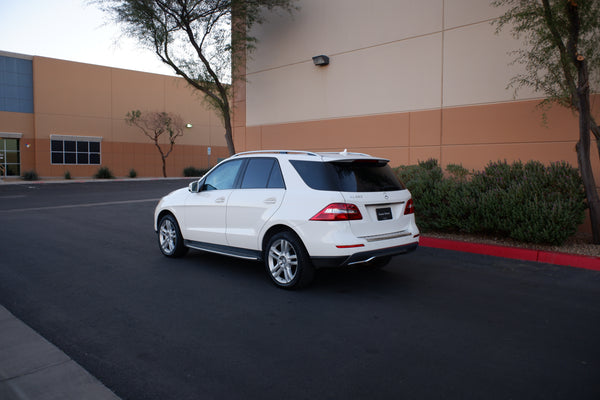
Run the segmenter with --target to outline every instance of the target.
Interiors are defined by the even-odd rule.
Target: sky
[[[171,69],[160,61],[154,53],[139,46],[135,40],[123,36],[119,27],[109,20],[108,16],[87,0],[0,0],[0,51],[36,56],[41,56],[104,66],[169,75],[174,75]]]

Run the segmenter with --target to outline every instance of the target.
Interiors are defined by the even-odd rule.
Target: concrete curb
[[[600,257],[595,257],[547,251],[531,249],[516,248],[506,246],[475,243],[421,236],[420,243],[421,246],[479,254],[513,259],[527,261],[531,261],[586,269],[600,271]]]
[[[5,400],[52,400],[56,399],[69,400],[120,400],[117,396],[77,363],[0,305],[0,399]]]

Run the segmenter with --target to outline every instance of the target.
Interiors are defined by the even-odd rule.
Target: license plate
[[[379,221],[383,220],[387,220],[392,219],[392,212],[390,207],[386,207],[388,208],[380,208],[376,209],[377,218]]]

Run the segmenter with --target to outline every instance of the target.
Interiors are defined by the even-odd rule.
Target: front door
[[[20,167],[20,158],[19,139],[7,138],[0,138],[0,177],[13,176],[20,176],[21,172]]]
[[[200,242],[221,245],[226,245],[226,220],[227,202],[234,188],[240,169],[243,163],[242,158],[222,163],[212,171],[201,181],[202,185],[198,193],[192,193],[186,198],[184,223],[182,227],[184,239]]]

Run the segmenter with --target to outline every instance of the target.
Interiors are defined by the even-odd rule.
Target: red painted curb
[[[477,243],[463,242],[454,240],[434,238],[425,236],[421,236],[420,241],[421,246],[466,252],[514,259],[528,261],[532,261],[579,268],[600,271],[600,257],[595,257],[529,249],[524,249],[505,246]]]

